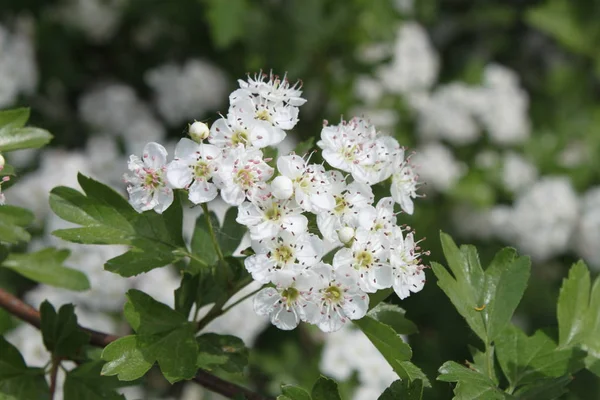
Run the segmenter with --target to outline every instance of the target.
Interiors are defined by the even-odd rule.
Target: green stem
[[[220,261],[225,261],[222,251],[218,242],[216,236],[213,225],[211,220],[209,211],[206,203],[202,203],[202,207],[205,218],[207,222],[207,224],[213,245]]]
[[[486,341],[485,351],[486,355],[487,365],[487,369],[489,378],[493,380],[493,370],[494,366],[493,353],[493,347]]]
[[[253,296],[260,291],[263,287],[262,287],[258,289],[257,289],[246,295],[241,298],[230,305],[222,309],[222,314],[226,313],[228,311],[232,308],[236,306],[247,299]]]

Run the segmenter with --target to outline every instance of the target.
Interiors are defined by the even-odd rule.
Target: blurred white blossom
[[[451,189],[466,172],[467,169],[465,165],[455,159],[454,155],[450,149],[442,144],[437,142],[432,142],[420,147],[411,159],[411,162],[415,165],[420,180],[426,183],[424,186],[424,190],[432,189],[441,192],[445,192]]]
[[[23,20],[18,29],[14,32],[10,32],[0,24],[0,109],[12,105],[17,99],[20,94],[32,95],[37,86],[38,78],[38,72],[36,63],[34,45],[31,38],[32,34],[28,30],[27,21]]]
[[[502,174],[502,179],[504,187],[511,192],[518,192],[530,186],[536,181],[538,173],[536,166],[527,160],[522,156],[514,152],[509,152],[504,156]]]
[[[581,201],[581,216],[574,235],[573,245],[577,254],[585,260],[589,265],[599,271],[600,268],[600,187],[596,186],[585,193]]]
[[[123,8],[125,7],[128,0],[65,0],[53,11],[58,18],[67,25],[70,25],[81,31],[93,41],[98,43],[102,43],[111,39],[115,34],[119,25]]]

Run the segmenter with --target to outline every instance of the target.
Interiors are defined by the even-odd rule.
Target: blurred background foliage
[[[525,94],[528,131],[525,139],[504,146],[482,134],[464,145],[438,137],[461,166],[461,174],[442,190],[426,187],[413,215],[400,217],[426,239],[421,245],[432,252],[424,261],[443,261],[438,236],[439,229],[453,234],[459,242],[477,244],[484,266],[502,245],[513,245],[528,255],[528,247],[520,245],[525,235],[545,237],[553,234],[548,230],[567,230],[558,250],[535,256],[533,275],[518,313],[518,323],[530,332],[540,327],[556,325],[555,306],[560,283],[571,263],[581,256],[598,269],[600,253],[599,201],[583,204],[586,193],[600,184],[600,13],[600,2],[593,0],[190,0],[0,0],[0,22],[6,32],[19,32],[28,37],[34,50],[36,87],[4,98],[2,106],[31,106],[31,124],[49,129],[55,136],[51,146],[76,151],[84,148],[92,137],[104,133],[82,113],[81,99],[93,88],[112,83],[125,83],[152,112],[170,139],[181,138],[187,124],[162,113],[148,71],[167,63],[182,65],[192,59],[204,60],[220,70],[228,87],[207,107],[183,119],[215,121],[217,111],[226,112],[228,94],[237,79],[260,70],[288,74],[290,80],[302,79],[308,104],[301,109],[301,120],[295,132],[299,141],[318,136],[324,119],[337,123],[339,114],[348,118],[358,111],[368,117],[377,110],[392,110],[393,119],[380,128],[396,136],[409,152],[430,141],[421,137],[418,111],[412,106],[411,93],[386,90],[390,83],[377,72],[394,58],[393,45],[403,24],[416,23],[425,29],[439,66],[429,88],[458,82],[474,87],[483,84],[486,67],[494,62],[512,70]],[[425,290],[400,303],[420,330],[409,338],[415,361],[434,382],[439,367],[445,360],[463,361],[470,357],[468,345],[477,342],[430,275]],[[482,220],[471,217],[518,203],[519,192],[505,187],[502,156],[509,150],[535,167],[534,180],[525,183],[525,190],[542,177],[566,177],[577,201],[563,201],[562,193],[543,192],[540,207],[557,201],[556,208],[573,208],[574,212],[553,219],[557,223],[518,227],[517,234],[493,234],[493,228],[478,229]],[[276,392],[280,383],[297,383],[309,388],[318,376],[321,342],[306,325],[292,332],[282,332],[271,326],[258,336],[249,377],[261,390]],[[591,399],[600,397],[600,388],[589,372],[577,374],[570,398]],[[377,79],[385,94],[368,101],[356,87],[361,77]],[[0,284],[22,294],[32,286],[6,271],[1,271]],[[424,398],[451,399],[451,385],[435,382]],[[44,159],[34,156],[21,163],[21,171],[34,173]],[[356,375],[342,386],[349,399],[357,380]],[[129,148],[117,134],[118,150],[123,157]],[[13,324],[2,314],[0,325],[5,332]],[[0,67],[0,81],[15,79]],[[511,124],[508,112],[496,122]],[[539,219],[552,219],[557,214],[551,211],[549,217],[542,213]],[[536,212],[535,207],[524,210],[525,216]],[[181,389],[171,387],[169,394],[174,395]],[[193,96],[215,96],[210,91]],[[4,50],[0,59],[11,54]],[[188,90],[201,90],[192,84]]]

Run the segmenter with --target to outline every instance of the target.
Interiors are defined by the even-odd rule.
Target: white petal
[[[174,197],[173,190],[169,188],[163,187],[155,191],[154,199],[155,199],[157,203],[154,208],[157,213],[161,214],[172,204]]]
[[[167,169],[166,175],[168,180],[172,187],[181,189],[187,187],[192,181],[193,177],[192,170],[189,165],[185,160],[174,160],[168,164]]]
[[[231,185],[227,185],[221,189],[221,196],[226,203],[233,206],[238,206],[243,203],[246,198],[245,193],[239,186],[232,184]]]
[[[277,167],[279,172],[283,175],[293,180],[299,178],[305,171],[306,164],[305,160],[301,157],[297,155],[280,156],[277,161]]]
[[[335,269],[339,268],[352,267],[354,260],[351,249],[347,248],[343,248],[336,252],[333,258],[332,264]]]
[[[355,320],[364,317],[368,309],[369,303],[369,299],[368,295],[360,291],[354,291],[351,295],[347,296],[344,303],[342,307],[345,313],[350,319]]]
[[[253,279],[259,282],[264,284],[269,283],[271,279],[272,273],[269,269],[273,267],[273,264],[265,254],[260,254],[258,255],[254,255],[247,257],[244,261],[245,266],[248,272],[252,275]]]
[[[279,294],[275,288],[268,287],[268,288],[263,289],[257,293],[254,299],[254,308],[255,312],[259,315],[266,315],[270,314],[273,310],[275,305],[279,302],[281,298]]]
[[[294,308],[281,307],[281,308],[275,311],[271,316],[271,322],[278,328],[284,330],[291,330],[297,327],[300,321],[300,319]]]
[[[189,199],[192,203],[197,204],[206,203],[211,201],[216,198],[217,194],[218,194],[216,186],[212,183],[208,182],[204,180],[197,180],[189,187]]]
[[[187,138],[182,138],[178,143],[175,150],[175,158],[193,158],[199,146],[196,142]]]
[[[257,225],[262,222],[263,218],[263,214],[262,213],[255,204],[246,201],[241,204],[238,208],[238,214],[236,220],[237,223],[247,226],[253,226]]]
[[[287,215],[282,221],[282,228],[291,233],[297,234],[301,234],[307,230],[308,223],[308,219],[302,213],[297,215]]]
[[[153,169],[158,169],[166,164],[167,156],[167,152],[165,148],[161,145],[154,142],[150,142],[144,147],[143,154],[143,161],[146,166]]]

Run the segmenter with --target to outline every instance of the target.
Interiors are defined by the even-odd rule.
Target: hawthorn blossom
[[[218,170],[218,166],[221,160],[221,150],[213,145],[198,143],[192,140],[186,138],[182,138],[175,149],[175,158],[167,167],[167,178],[172,187],[176,188],[189,190],[189,200],[195,204],[205,203],[214,199],[217,195],[217,188],[215,184],[210,182],[214,173]]]
[[[293,271],[298,273],[309,268],[317,263],[321,258],[323,254],[323,245],[321,240],[315,235],[304,232],[296,235],[286,231],[281,231],[278,236],[264,239],[252,242],[252,248],[255,252],[255,254],[246,258],[244,261],[246,268],[253,278],[261,283],[267,283],[273,281],[275,273],[282,270]]]
[[[248,81],[238,80],[239,87],[273,102],[283,102],[296,107],[304,104],[307,100],[301,97],[302,93],[300,89],[302,86],[301,80],[292,85],[287,78],[287,73],[281,78],[271,72],[269,75],[260,72],[253,77],[248,76]],[[269,80],[265,81],[268,76]]]
[[[277,163],[278,170],[281,175],[279,178],[290,182],[293,188],[294,198],[300,207],[306,211],[315,212],[331,210],[335,207],[335,200],[333,196],[330,192],[330,187],[331,183],[323,166],[316,164],[308,165],[305,159],[297,155],[279,156]]]
[[[259,315],[268,315],[275,326],[283,330],[289,330],[293,329],[302,321],[312,323],[316,323],[320,318],[319,310],[313,289],[314,285],[318,280],[316,273],[308,270],[300,274],[296,274],[291,271],[279,271],[274,278],[275,287],[268,287],[258,292],[254,299],[254,306],[255,312]]]
[[[425,267],[421,264],[419,248],[415,242],[412,232],[407,234],[403,240],[401,229],[397,226],[395,232],[392,242],[392,250],[390,253],[390,261],[393,271],[393,289],[400,299],[404,299],[412,293],[419,292],[424,286],[426,280],[424,271]]]
[[[282,141],[285,135],[278,131],[274,131],[269,126],[264,124],[260,121],[249,118],[245,118],[234,110],[230,111],[226,118],[223,117],[214,122],[210,130],[209,142],[222,148],[234,148],[239,146],[261,148],[276,144]]]
[[[336,252],[333,259],[333,267],[337,269],[342,268],[353,268],[358,272],[359,286],[364,292],[373,293],[380,289],[389,288],[392,284],[392,268],[388,261],[390,252],[389,251],[387,241],[382,232],[370,232],[362,228],[358,228],[355,233],[355,237],[350,246],[343,248]]]
[[[335,202],[335,207],[328,211],[323,211],[317,214],[317,224],[320,231],[325,239],[333,243],[339,243],[339,239],[337,234],[338,230],[345,226],[356,227],[358,223],[359,210],[371,204],[374,198],[371,187],[362,183],[356,182],[346,185],[345,180],[340,172],[336,171],[328,171],[327,176],[330,182],[329,191],[334,198]]]
[[[311,269],[318,274],[321,280],[318,291],[315,294],[318,304],[320,312],[320,317],[317,324],[320,329],[325,332],[333,332],[339,330],[349,320],[355,320],[364,317],[368,309],[369,301],[367,294],[360,289],[358,283],[357,271],[349,267],[333,268],[330,264],[320,263]]]
[[[413,167],[406,160],[400,164],[399,170],[392,175],[392,183],[390,189],[391,195],[395,202],[399,203],[403,211],[411,215],[414,213],[414,205],[412,199],[418,197],[416,192],[418,184],[417,180],[418,176],[416,175]]]
[[[274,197],[267,187],[264,190],[258,191],[252,196],[251,201],[246,201],[239,206],[238,211],[237,222],[248,227],[250,232],[250,236],[252,240],[259,240],[278,236],[281,231],[286,231],[293,235],[297,235],[306,231],[308,224],[307,218],[302,214],[302,210],[292,201],[288,200],[280,200]]]
[[[374,231],[380,231],[387,235],[387,234],[391,233],[392,229],[396,224],[396,216],[393,209],[394,205],[394,200],[390,197],[386,197],[379,200],[376,207],[371,206],[367,206],[362,209],[358,217],[360,226],[367,230]]]
[[[123,178],[127,184],[127,191],[129,195],[129,202],[137,212],[141,212],[154,209],[153,210],[160,214],[164,211],[172,204],[174,196],[172,188],[166,178],[166,167],[167,151],[163,146],[154,142],[150,142],[144,147],[142,159],[134,155],[131,155],[128,163],[128,168],[134,175],[129,175],[125,174]]]
[[[228,155],[223,160],[217,172],[213,177],[214,181],[221,190],[221,195],[224,201],[229,204],[234,206],[238,206],[243,203],[246,198],[253,191],[258,190],[264,186],[266,181],[273,175],[274,170],[266,164],[261,151],[257,149],[246,149],[242,146],[238,146],[230,151]]]

